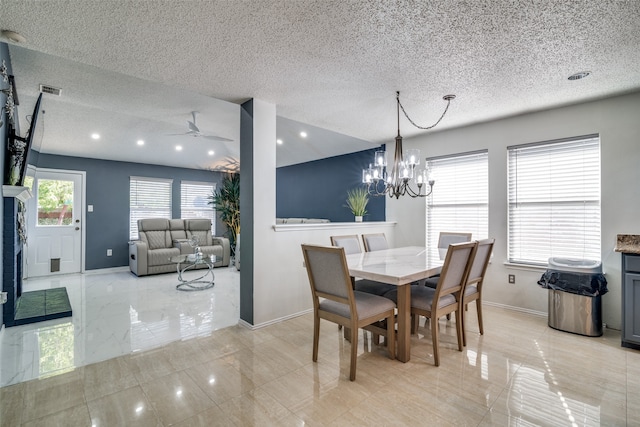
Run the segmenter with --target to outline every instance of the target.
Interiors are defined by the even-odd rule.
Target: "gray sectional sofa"
[[[194,248],[189,244],[189,240],[194,236],[198,238],[198,245],[204,255],[216,255],[216,261],[214,267],[228,266],[230,261],[230,246],[228,238],[212,236],[211,223],[208,219],[176,219],[151,218],[138,220],[139,240],[129,242],[129,263],[131,272],[138,276],[170,272],[176,272],[176,264],[169,261],[172,256],[194,253]],[[207,266],[202,264],[202,268]]]

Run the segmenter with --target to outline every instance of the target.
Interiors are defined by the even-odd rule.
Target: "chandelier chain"
[[[447,104],[442,114],[438,120],[432,125],[427,127],[422,127],[417,124],[409,117],[400,101],[398,93],[397,100],[398,104],[404,115],[411,124],[415,127],[422,130],[428,130],[433,128],[437,126],[444,117],[447,112],[450,105],[451,99],[447,99]]]

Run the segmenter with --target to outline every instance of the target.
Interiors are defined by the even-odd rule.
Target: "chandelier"
[[[426,130],[431,129],[438,125],[445,115],[449,107],[451,100],[455,99],[455,95],[445,95],[442,99],[448,102],[441,116],[433,125],[426,127],[418,126],[407,114],[399,99],[400,91],[396,92],[398,132],[396,138],[394,158],[389,173],[386,152],[384,151],[376,151],[374,161],[370,166],[362,171],[362,182],[367,185],[367,192],[373,196],[381,196],[388,195],[397,199],[401,196],[408,195],[414,198],[429,196],[432,192],[435,181],[429,180],[427,168],[420,168],[420,149],[410,149],[403,153],[402,144],[402,137],[400,133],[400,109],[412,125],[419,129]],[[423,188],[427,183],[430,188],[423,193]],[[416,191],[412,185],[418,187]]]

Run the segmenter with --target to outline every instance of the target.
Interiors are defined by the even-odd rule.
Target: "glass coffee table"
[[[208,256],[197,256],[194,254],[185,254],[182,255],[170,257],[170,261],[177,264],[178,279],[180,283],[176,287],[177,290],[186,291],[198,291],[212,288],[214,285],[214,277],[213,268],[216,258],[214,255]],[[203,268],[204,274],[196,278],[187,280],[183,278],[183,275],[186,271],[193,270],[202,265],[206,265],[206,268]]]

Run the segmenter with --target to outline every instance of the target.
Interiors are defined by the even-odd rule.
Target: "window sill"
[[[509,262],[504,262],[505,267],[509,269],[519,270],[526,271],[543,272],[547,270],[547,266],[542,266],[526,264],[513,263]]]

